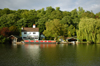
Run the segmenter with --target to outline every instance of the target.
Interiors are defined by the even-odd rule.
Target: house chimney
[[[34,23],[33,26],[34,29],[36,27]]]
[[[21,28],[23,31],[23,26]]]

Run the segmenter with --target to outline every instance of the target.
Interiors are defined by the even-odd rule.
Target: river
[[[61,44],[55,45],[57,44],[32,44],[18,45],[14,45],[0,44],[0,66],[100,66],[100,44],[81,44],[75,45]]]

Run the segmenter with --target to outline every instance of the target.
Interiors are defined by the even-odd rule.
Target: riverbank
[[[22,40],[24,41],[14,42],[11,44],[93,44],[95,43],[87,42],[80,42],[76,41],[66,42],[59,42],[52,40]],[[96,43],[96,44],[100,44],[100,43]]]

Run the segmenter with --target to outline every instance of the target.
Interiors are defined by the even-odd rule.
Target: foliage
[[[45,24],[48,19],[47,17],[43,17],[39,19],[36,23],[37,27],[39,28],[39,32],[42,33],[44,33],[42,32],[46,29]]]
[[[13,14],[7,14],[9,15],[5,14],[4,15],[0,17],[0,26],[7,27],[11,27],[9,26],[15,25],[19,18],[18,19],[17,15]]]
[[[10,40],[9,39],[1,35],[0,36],[0,42],[1,44],[6,43]]]
[[[81,18],[85,18],[86,17],[91,18],[95,18],[95,17],[94,13],[90,12],[91,11],[86,11],[86,12],[82,14]]]
[[[11,35],[18,35],[18,37],[21,33],[21,29],[15,26],[11,26],[10,28],[9,26],[10,34]]]
[[[97,12],[95,18],[99,18],[100,20],[100,11],[98,14]]]
[[[74,26],[72,25],[71,24],[68,28],[68,37],[75,36],[76,35],[76,31]]]
[[[33,9],[33,10],[20,9],[16,10],[11,10],[8,8],[0,9],[0,30],[0,34],[3,34],[1,31],[1,29],[4,33],[5,34],[6,31],[2,30],[5,26],[6,28],[7,26],[10,30],[11,31],[10,34],[14,34],[19,35],[20,31],[20,29],[22,26],[25,27],[32,27],[33,24],[37,24],[36,25],[39,29],[40,34],[43,33],[45,33],[45,36],[48,36],[50,38],[57,36],[66,36],[64,37],[71,36],[76,36],[76,31],[77,29],[78,31],[78,32],[77,34],[81,32],[83,31],[81,31],[79,32],[80,29],[79,25],[78,24],[80,23],[80,19],[83,18],[87,17],[90,18],[100,19],[100,12],[99,12],[95,14],[91,11],[85,11],[82,7],[78,7],[78,9],[73,9],[73,10],[69,12],[70,11],[62,11],[61,12],[60,7],[52,8],[54,7],[49,6],[48,8],[47,6],[45,10],[44,8],[37,10]],[[86,23],[85,25],[89,24],[86,22],[85,22]],[[14,25],[18,27],[16,27],[12,26]],[[55,30],[56,31],[51,31],[51,30]],[[8,34],[6,33],[8,37],[9,33]],[[83,37],[85,38],[85,35],[83,34],[84,36]],[[18,32],[18,33],[16,32],[17,30]],[[97,34],[98,36],[100,35],[98,34]],[[92,20],[91,23],[93,22]],[[57,26],[54,26],[55,25]],[[99,42],[99,39],[98,40]]]
[[[79,26],[79,30],[77,31],[77,35],[78,39],[82,40],[85,39],[89,42],[100,42],[100,38],[99,40],[100,34],[100,19],[86,18],[82,18],[80,21]]]
[[[84,12],[85,14],[85,10],[81,7],[78,7],[78,17],[80,18],[81,17]]]
[[[0,28],[0,43],[5,43],[9,42],[9,38],[7,38],[11,35],[15,35],[20,36],[21,30],[20,28],[19,30],[19,28],[15,26],[10,26],[12,27],[6,27]]]
[[[4,27],[0,29],[0,35],[5,36],[3,37],[8,37],[10,33],[10,29],[9,31],[8,27]]]
[[[48,36],[57,38],[57,36],[65,36],[66,34],[67,25],[61,24],[59,19],[56,19],[52,20],[50,22],[46,22],[45,26],[46,24],[46,31],[45,29],[43,33],[46,37],[50,37]]]

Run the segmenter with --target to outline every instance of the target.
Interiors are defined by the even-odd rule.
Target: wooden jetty
[[[78,42],[77,41],[74,41],[70,42],[59,42],[59,44],[78,44]]]

